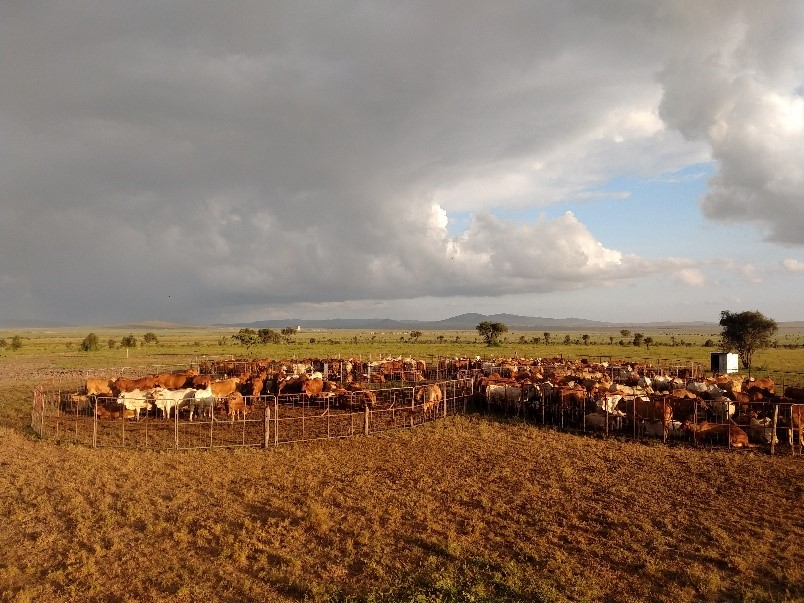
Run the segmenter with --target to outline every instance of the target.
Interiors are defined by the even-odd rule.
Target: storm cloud
[[[650,178],[714,159],[717,167],[699,207],[711,221],[754,223],[769,240],[791,246],[804,245],[802,199],[802,11],[799,3],[728,4],[615,2],[369,3],[142,3],[72,1],[63,3],[5,3],[1,12],[0,150],[0,303],[8,317],[50,317],[87,322],[153,318],[191,322],[238,315],[239,309],[353,301],[538,294],[614,285],[665,274],[685,288],[703,285],[700,259],[651,257],[629,250],[627,237],[607,246],[571,212],[549,215],[549,208],[566,202],[593,203],[606,184],[621,173]],[[506,217],[505,211],[528,211],[526,220]],[[454,228],[456,216],[467,216],[465,228]]]

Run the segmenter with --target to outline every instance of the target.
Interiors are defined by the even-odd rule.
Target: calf
[[[241,415],[244,420],[246,415],[251,411],[251,406],[247,405],[244,397],[241,393],[236,391],[231,393],[225,397],[225,406],[226,412],[230,418],[231,422],[234,422],[235,418],[239,418]]]
[[[98,399],[95,406],[95,413],[98,418],[112,420],[133,418],[136,416],[134,411],[126,408],[118,403],[115,398],[108,398],[104,399]]]

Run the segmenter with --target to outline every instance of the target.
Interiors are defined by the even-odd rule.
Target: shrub
[[[121,347],[130,348],[135,348],[137,345],[137,341],[133,334],[129,334],[129,335],[122,338],[120,343]]]
[[[80,345],[79,349],[84,352],[95,351],[99,350],[99,341],[97,336],[94,332],[90,332],[84,339]]]

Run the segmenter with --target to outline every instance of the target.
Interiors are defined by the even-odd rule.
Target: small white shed
[[[724,374],[729,374],[739,372],[739,356],[735,353],[727,353],[713,352],[710,356],[710,370],[715,373]]]

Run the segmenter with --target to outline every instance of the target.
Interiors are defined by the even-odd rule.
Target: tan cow
[[[113,396],[112,381],[107,378],[87,378],[85,385],[85,393],[89,396],[93,395],[98,396]]]
[[[236,391],[229,394],[225,397],[226,411],[232,423],[236,418],[244,418],[251,410],[251,406],[247,405],[244,396],[239,392]]]
[[[237,387],[240,382],[240,378],[235,377],[227,379],[213,382],[207,386],[215,397],[224,397],[237,390]]]
[[[443,398],[443,393],[439,385],[433,384],[429,384],[416,389],[415,396],[415,400],[422,403],[422,407],[425,419],[431,418],[435,418]]]

